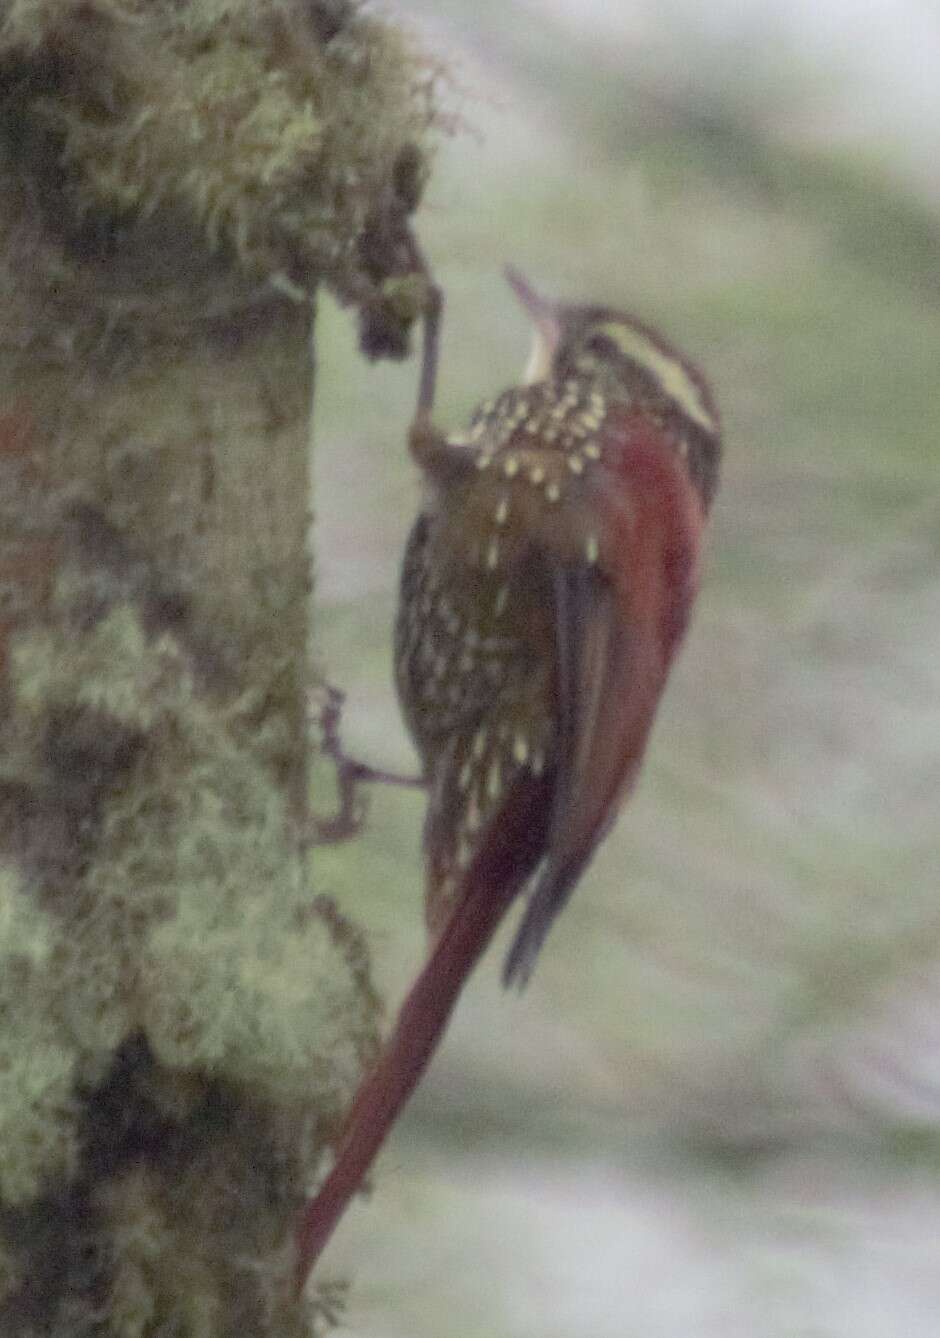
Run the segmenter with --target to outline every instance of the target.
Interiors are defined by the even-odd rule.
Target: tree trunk
[[[358,935],[309,884],[302,836],[307,810],[310,466],[313,297],[320,280],[360,309],[367,352],[401,354],[421,294],[410,291],[407,215],[416,204],[424,162],[416,143],[431,116],[419,69],[395,34],[343,3],[135,0],[23,0],[0,5],[0,1032],[0,1335],[308,1335],[330,1316],[331,1296],[300,1304],[290,1295],[292,1222],[312,1174],[374,1046],[375,1001]]]

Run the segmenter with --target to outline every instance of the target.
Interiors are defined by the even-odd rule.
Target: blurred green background
[[[940,168],[940,15],[926,3],[636,3],[421,0],[402,18],[450,69],[449,101],[465,124],[442,144],[419,227],[447,299],[437,420],[456,429],[474,404],[518,377],[528,349],[527,325],[499,274],[510,259],[548,293],[624,306],[660,327],[707,369],[725,418],[726,465],[695,624],[663,705],[639,790],[551,936],[526,994],[504,996],[496,979],[505,934],[468,989],[441,1053],[381,1159],[371,1202],[355,1204],[320,1267],[356,1278],[346,1319],[352,1338],[778,1338],[934,1338],[940,1328],[940,582]],[[326,676],[347,690],[346,744],[378,765],[414,766],[391,689],[389,640],[400,551],[418,499],[403,442],[416,390],[416,365],[365,367],[346,314],[325,306],[320,323],[316,440],[319,632]],[[368,927],[378,977],[393,1010],[423,953],[419,795],[379,789],[361,841],[315,852],[317,881]]]

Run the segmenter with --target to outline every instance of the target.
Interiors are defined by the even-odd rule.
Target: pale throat
[[[541,329],[536,327],[533,333],[533,339],[528,360],[525,366],[522,378],[522,384],[529,385],[548,379],[551,369],[553,356],[555,351],[555,344],[549,340]]]

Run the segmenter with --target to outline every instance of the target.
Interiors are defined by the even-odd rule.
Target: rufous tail
[[[537,863],[544,840],[544,814],[547,810],[543,786],[531,786],[516,795],[468,871],[461,894],[401,1008],[394,1027],[373,1069],[363,1080],[349,1113],[333,1167],[317,1194],[304,1205],[296,1231],[296,1287],[301,1292],[312,1269],[434,1053],[466,979],[485,950],[510,903]]]

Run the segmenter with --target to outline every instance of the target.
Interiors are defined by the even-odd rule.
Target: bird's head
[[[674,433],[688,462],[689,471],[708,504],[716,485],[720,448],[720,420],[709,387],[697,369],[655,331],[626,313],[600,305],[567,304],[542,297],[517,270],[508,267],[505,276],[534,324],[533,345],[524,376],[525,383],[583,377],[597,380],[608,395],[628,401],[660,417]]]

